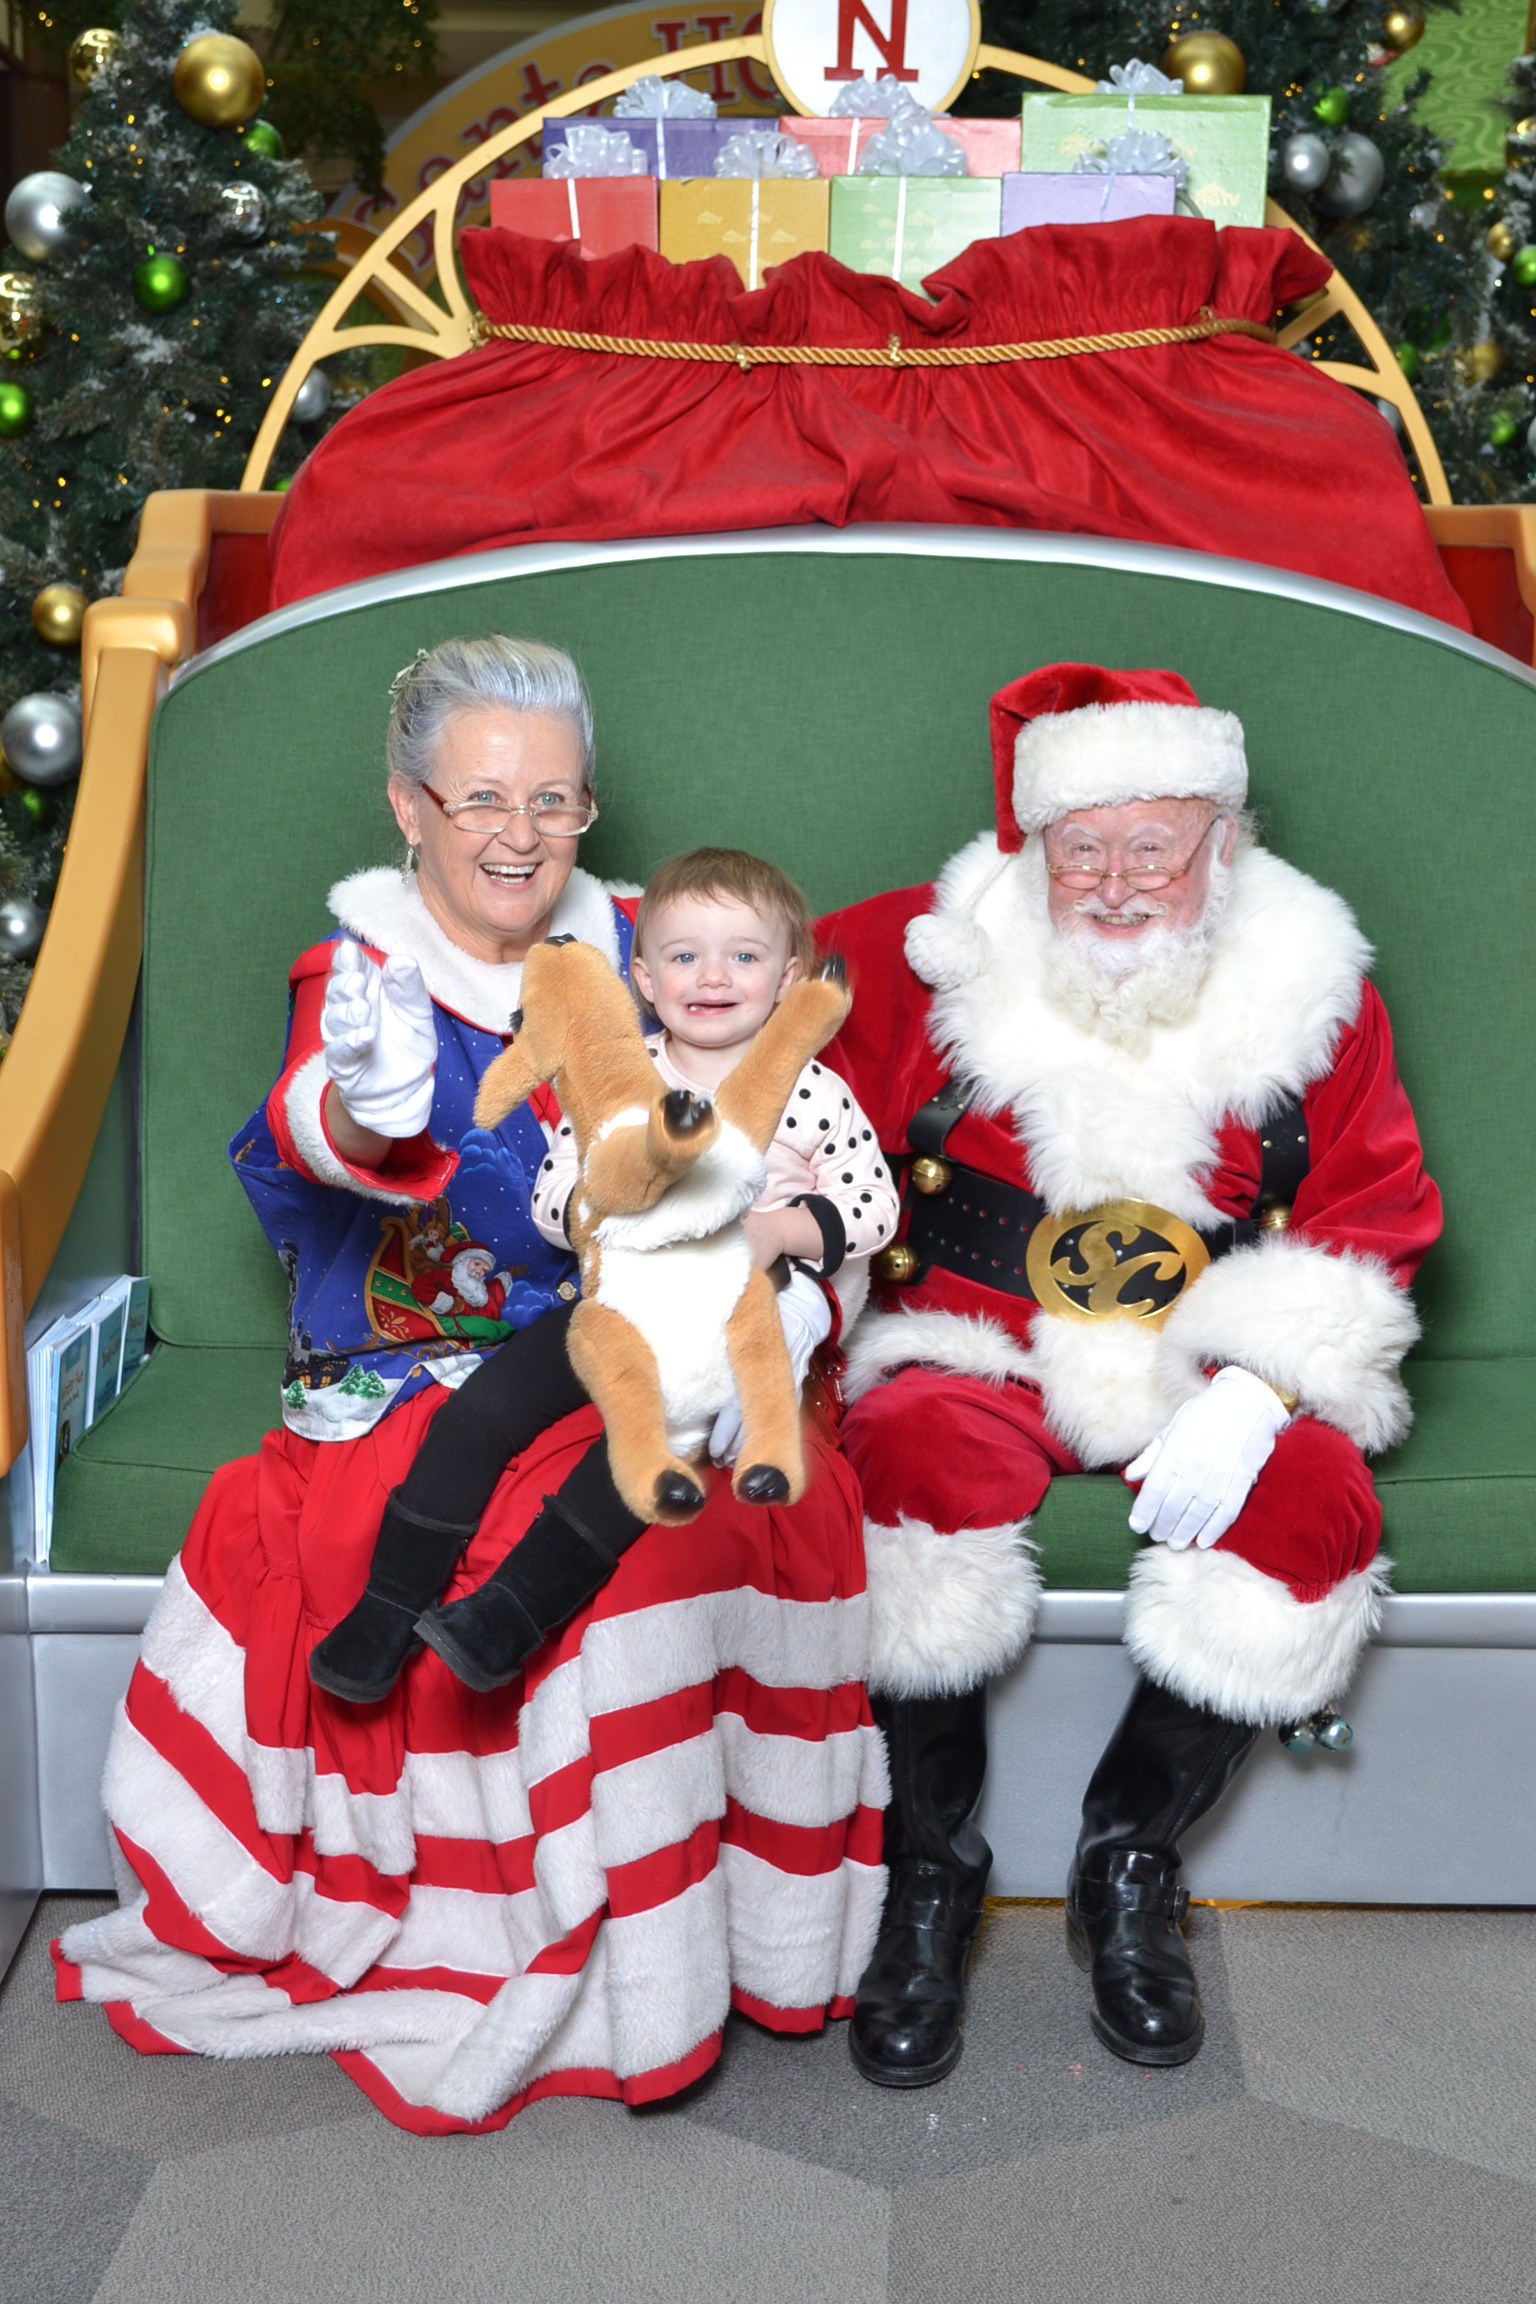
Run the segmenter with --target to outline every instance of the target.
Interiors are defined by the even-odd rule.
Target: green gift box
[[[853,270],[889,274],[910,290],[920,291],[923,279],[942,267],[977,239],[998,237],[1001,227],[1001,178],[888,177],[871,175],[834,178],[831,182],[829,253]]]
[[[1022,120],[1022,165],[1025,172],[1072,173],[1080,157],[1097,151],[1131,128],[1163,135],[1188,165],[1188,185],[1179,206],[1219,225],[1260,226],[1264,224],[1270,129],[1269,96],[1140,96],[1131,105],[1123,94],[1084,94],[1030,94],[1024,98]]]

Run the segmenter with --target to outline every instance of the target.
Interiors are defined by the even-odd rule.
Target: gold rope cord
[[[735,365],[746,371],[758,365],[789,366],[901,368],[994,365],[1187,343],[1235,334],[1274,344],[1277,331],[1247,319],[1217,316],[1206,307],[1198,320],[1182,325],[1052,339],[955,346],[905,346],[892,334],[883,347],[859,346],[754,345],[621,337],[514,322],[493,322],[476,313],[471,335],[477,347],[494,339],[616,356]]]

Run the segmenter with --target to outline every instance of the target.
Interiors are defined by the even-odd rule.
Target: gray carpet
[[[419,2304],[995,2304],[1290,2304],[1318,2295],[1347,2304],[1528,2304],[1536,2292],[1536,1920],[1528,1912],[1196,1911],[1191,1926],[1211,2027],[1205,2052],[1183,2071],[1154,2074],[1115,2063],[1093,2041],[1056,1908],[994,1908],[978,1953],[964,2063],[943,2087],[907,2095],[872,2090],[851,2069],[841,2028],[815,2041],[782,2041],[733,2023],[720,2069],[683,2101],[636,2115],[606,2104],[537,2104],[496,2137],[419,2141],[392,2130],[324,2059],[234,2065],[136,2057],[93,2010],[53,2006],[47,1939],[101,1899],[48,1898],[0,1995],[0,2297],[13,2304],[374,2304],[385,2293]]]

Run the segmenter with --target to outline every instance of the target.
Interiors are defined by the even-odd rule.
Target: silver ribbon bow
[[[649,171],[646,156],[625,132],[585,124],[569,127],[563,146],[552,153],[543,165],[545,178],[610,178],[643,176]]]
[[[888,72],[871,81],[863,76],[843,85],[829,107],[829,116],[862,118],[889,117],[905,95],[905,85]]]
[[[902,88],[884,127],[871,137],[858,159],[855,173],[884,176],[963,177],[967,172],[964,148],[935,125],[932,112]]]
[[[819,173],[814,155],[809,148],[777,130],[747,130],[727,138],[716,158],[715,171],[716,178],[747,179],[816,179]]]
[[[681,79],[661,79],[651,76],[636,81],[620,93],[614,104],[614,118],[675,119],[715,119],[718,108],[713,100]]]

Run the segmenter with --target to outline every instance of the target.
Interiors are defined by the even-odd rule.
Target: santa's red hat
[[[990,704],[999,847],[1008,854],[1022,849],[1024,838],[1077,809],[1118,805],[1132,800],[1201,797],[1233,810],[1246,798],[1247,774],[1242,725],[1232,713],[1206,708],[1179,675],[1161,670],[1118,671],[1080,664],[1055,664],[1032,672],[998,692]]]

